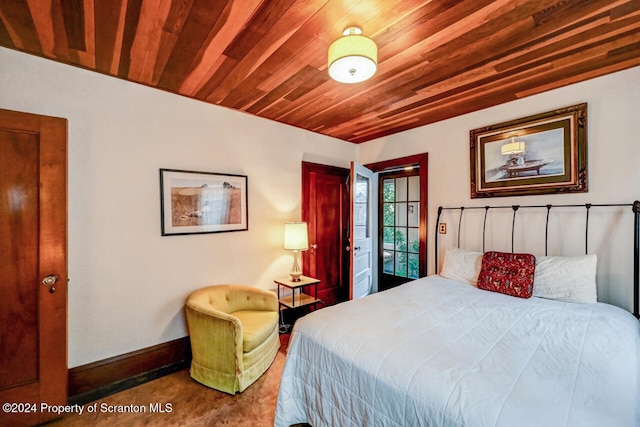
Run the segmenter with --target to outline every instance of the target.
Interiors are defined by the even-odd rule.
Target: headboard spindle
[[[483,223],[483,238],[482,251],[484,254],[485,250],[485,246],[486,228],[486,223],[488,211],[490,207],[489,206],[485,206],[485,211]]]
[[[588,203],[586,205],[585,203],[586,210],[586,214],[585,233],[585,255],[588,255],[588,235],[589,217],[589,213],[590,209],[592,206],[592,204]]]
[[[515,224],[516,214],[520,206],[518,205],[512,205],[513,213],[512,225],[511,242],[511,250],[513,254],[514,252],[514,240],[515,228]]]
[[[546,205],[547,210],[545,228],[545,256],[548,256],[548,228],[550,211],[552,207],[551,203]]]

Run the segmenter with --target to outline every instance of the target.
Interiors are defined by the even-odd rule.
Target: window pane
[[[398,226],[406,226],[407,224],[407,204],[405,203],[396,203],[395,206],[396,215],[395,218],[395,224]]]
[[[407,254],[402,252],[396,252],[395,263],[395,274],[396,276],[407,277]]]
[[[395,237],[395,249],[398,251],[407,251],[407,229],[405,228],[396,228]]]
[[[384,250],[383,253],[383,272],[387,274],[394,274],[394,251]]]
[[[420,181],[419,176],[412,176],[408,178],[408,201],[420,201]]]
[[[369,182],[368,178],[361,176],[363,175],[356,174],[354,201],[354,229],[355,238],[366,238],[370,236],[369,223]]]
[[[393,226],[395,222],[395,217],[394,213],[395,205],[394,203],[384,203],[383,206],[383,225],[386,226]]]
[[[419,228],[409,228],[408,231],[408,251],[410,252],[419,253]]]
[[[355,193],[354,197],[356,202],[363,203],[367,203],[368,199],[369,182],[367,178],[360,175],[356,173]]]
[[[418,254],[415,254],[411,253],[409,254],[408,255],[408,277],[411,278],[417,279],[419,275],[419,258]]]
[[[419,227],[419,202],[412,202],[408,203],[408,226],[413,227]]]
[[[394,227],[384,227],[383,230],[383,245],[385,250],[393,250],[395,241],[394,231]]]
[[[359,203],[354,203],[354,225],[359,226],[367,226],[367,204]]]
[[[385,179],[383,182],[383,201],[386,202],[394,202],[395,200],[395,180],[393,179]]]
[[[396,181],[396,201],[406,201],[407,199],[407,179],[408,178],[405,177],[401,178],[397,178]]]

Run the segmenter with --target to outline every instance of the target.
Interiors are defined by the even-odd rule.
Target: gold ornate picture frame
[[[471,198],[477,198],[583,192],[588,192],[587,167],[587,104],[583,103],[519,119],[475,129],[470,131],[470,176]]]

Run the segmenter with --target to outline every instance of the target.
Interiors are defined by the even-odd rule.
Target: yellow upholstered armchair
[[[197,381],[212,388],[232,394],[243,391],[263,374],[274,360],[280,345],[278,329],[279,305],[275,292],[239,285],[215,285],[195,291],[188,298],[185,307],[192,351],[191,377]]]

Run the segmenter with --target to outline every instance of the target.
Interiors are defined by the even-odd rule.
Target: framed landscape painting
[[[580,104],[524,118],[476,129],[470,131],[471,189],[471,198],[581,192],[588,192],[587,179],[587,104]]]
[[[170,235],[177,235],[248,230],[247,197],[247,176],[243,175],[222,174],[209,172],[200,172],[166,169],[160,169],[161,211],[161,231],[163,236]]]

